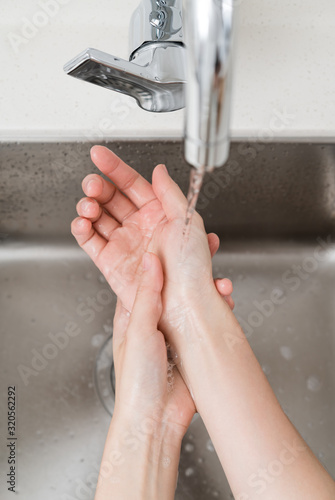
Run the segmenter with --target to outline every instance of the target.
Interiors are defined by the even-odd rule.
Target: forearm
[[[192,393],[198,410],[202,417],[211,437],[223,467],[237,500],[250,500],[258,498],[277,499],[328,499],[335,498],[334,482],[309,449],[282,410],[264,374],[235,318],[221,302],[214,299],[211,308],[207,307],[207,316],[193,317],[186,336],[179,336],[176,347],[182,362],[181,369]],[[208,310],[212,314],[209,320]]]
[[[114,413],[108,434],[101,464],[95,500],[126,500],[130,499],[137,500],[170,500],[174,498],[176,486],[180,453],[181,437],[168,428],[157,424],[154,420],[147,418],[138,419],[134,421],[126,420]]]

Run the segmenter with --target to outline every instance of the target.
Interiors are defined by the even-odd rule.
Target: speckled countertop
[[[128,30],[130,17],[139,0],[102,0],[98,3],[75,0],[28,0],[15,4],[10,0],[2,0],[0,10],[0,62],[2,70],[0,77],[0,140],[94,140],[124,138],[148,138],[181,137],[183,127],[183,111],[160,115],[144,112],[128,98],[68,77],[63,72],[62,65],[85,48],[91,46],[124,58],[128,58]],[[270,140],[281,139],[295,140],[333,141],[335,136],[335,4],[333,0],[303,1],[281,0],[235,0],[239,7],[239,15],[231,129],[233,138]],[[46,4],[53,5],[49,9],[41,7]]]

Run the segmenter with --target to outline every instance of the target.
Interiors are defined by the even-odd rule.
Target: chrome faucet
[[[64,69],[67,74],[133,97],[141,108],[154,112],[165,112],[177,110],[186,106],[185,131],[185,160],[196,169],[205,167],[209,171],[225,163],[229,153],[229,112],[231,97],[233,13],[233,0],[184,0],[184,8],[182,16],[182,0],[142,0],[132,17],[130,28],[130,61],[123,60],[95,49],[87,49],[66,64]]]

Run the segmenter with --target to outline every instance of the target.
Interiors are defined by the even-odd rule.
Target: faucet
[[[184,153],[186,161],[196,169],[205,168],[208,172],[225,163],[229,154],[229,112],[231,96],[233,14],[233,0],[183,0],[167,0],[142,0],[132,17],[130,27],[130,54],[129,61],[124,60],[92,48],[87,49],[66,64],[63,69],[69,75],[133,97],[142,109],[153,112],[169,112],[186,107],[185,118],[185,142]]]

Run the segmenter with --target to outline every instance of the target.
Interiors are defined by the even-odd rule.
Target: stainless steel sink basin
[[[94,170],[89,158],[90,144],[0,144],[1,225],[0,230],[1,321],[1,434],[3,441],[1,453],[1,471],[8,472],[8,453],[4,444],[7,437],[7,390],[10,385],[16,387],[17,461],[16,489],[24,500],[88,500],[94,497],[96,479],[113,403],[110,343],[115,298],[100,274],[73,241],[69,231],[70,221],[75,215],[75,203],[81,196],[80,184],[84,175]],[[285,411],[329,472],[335,476],[335,202],[335,147],[327,145],[265,144],[237,144],[233,144],[229,166],[208,176],[198,205],[209,230],[216,230],[222,239],[221,249],[214,261],[215,274],[232,278],[235,290],[236,313],[265,372]],[[177,494],[177,500],[225,499],[233,498],[209,437],[199,417],[194,419],[183,443]],[[165,161],[172,175],[185,191],[187,187],[188,169],[183,163],[180,142],[121,142],[108,145],[148,178],[155,164]],[[12,498],[2,476],[0,498]]]

